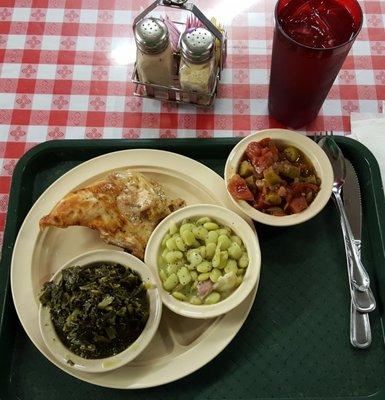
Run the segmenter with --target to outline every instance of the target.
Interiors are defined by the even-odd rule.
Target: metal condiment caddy
[[[134,96],[156,99],[163,101],[186,104],[191,104],[200,107],[208,108],[212,106],[217,92],[218,84],[225,61],[227,49],[227,38],[225,30],[220,31],[195,5],[185,0],[156,0],[134,19],[133,28],[158,6],[162,6],[170,8],[190,11],[204,26],[209,31],[214,35],[214,39],[218,39],[220,44],[219,53],[220,51],[219,62],[215,64],[214,79],[212,86],[212,90],[208,93],[204,93],[188,90],[183,90],[179,83],[178,71],[180,60],[180,52],[173,52],[174,61],[173,80],[173,86],[164,86],[140,81],[137,68],[137,63],[135,63],[134,70],[132,76],[132,81],[134,84]],[[185,24],[181,22],[173,21],[174,23],[182,28],[181,34],[183,33]]]

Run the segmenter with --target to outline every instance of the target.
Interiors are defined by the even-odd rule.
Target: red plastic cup
[[[356,0],[310,0],[316,4],[337,3],[348,11],[354,23],[350,28],[351,32],[349,39],[332,47],[319,47],[319,41],[315,45],[309,45],[299,42],[294,29],[290,32],[283,18],[288,18],[288,24],[294,19],[287,15],[288,6],[293,6],[294,13],[299,9],[298,4],[303,5],[310,4],[305,0],[279,0],[275,9],[275,29],[273,45],[269,92],[269,109],[270,115],[283,124],[296,129],[304,126],[315,119],[350,49],[362,26],[362,10]],[[334,20],[338,22],[329,30],[333,34],[333,29],[340,30],[344,28],[341,17]]]

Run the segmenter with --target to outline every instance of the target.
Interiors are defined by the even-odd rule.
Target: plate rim
[[[45,197],[53,192],[56,187],[65,184],[67,180],[89,166],[110,158],[110,162],[119,164],[120,157],[127,154],[138,153],[156,154],[160,157],[149,158],[150,164],[143,162],[146,158],[142,156],[141,166],[146,167],[153,166],[155,167],[171,158],[190,165],[188,169],[191,175],[191,165],[200,170],[199,172],[210,176],[216,183],[221,190],[217,193],[212,192],[212,188],[207,188],[214,196],[216,203],[231,209],[239,214],[239,210],[235,209],[227,194],[223,178],[210,168],[194,159],[172,152],[163,150],[143,148],[120,150],[106,153],[88,160],[74,167],[61,176],[45,189],[33,205],[26,216],[20,228],[15,241],[11,262],[10,275],[12,297],[19,320],[25,331],[40,353],[56,366],[65,372],[74,377],[95,385],[112,388],[129,389],[147,388],[159,386],[182,378],[194,372],[208,363],[227,347],[243,325],[252,307],[259,283],[259,278],[253,291],[239,307],[246,307],[236,327],[231,329],[231,334],[213,351],[211,351],[209,356],[207,351],[203,361],[197,362],[195,366],[178,370],[175,376],[164,378],[159,381],[143,384],[132,384],[128,386],[96,382],[98,380],[95,374],[81,373],[58,364],[48,350],[40,347],[37,341],[39,338],[31,337],[28,321],[21,317],[24,313],[19,309],[16,297],[16,287],[15,264],[18,260],[19,255],[17,251],[22,240],[22,235],[33,215],[42,203],[46,201]],[[106,168],[101,172],[94,172],[91,177],[81,177],[82,182],[112,170],[122,168],[136,168],[128,156],[124,165],[117,165],[111,168]],[[184,354],[196,351],[195,347],[199,347],[199,343],[174,358],[172,364]],[[40,231],[36,225],[32,249],[34,249]],[[232,313],[230,313],[219,320],[215,325],[216,330],[221,323]],[[251,226],[256,235],[256,231],[251,219],[242,215]],[[175,171],[167,161],[165,167],[169,170]],[[72,184],[71,188],[67,189],[67,193],[75,187],[79,186],[80,184]],[[53,196],[59,197],[54,204],[63,197],[55,194]],[[30,263],[32,262],[33,250],[30,254]],[[36,319],[39,313],[36,312]],[[222,200],[218,197],[222,195]],[[202,340],[207,340],[207,336]],[[32,289],[32,298],[34,298]]]

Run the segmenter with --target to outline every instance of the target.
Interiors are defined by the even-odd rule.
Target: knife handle
[[[364,291],[360,291],[355,288],[352,282],[352,267],[353,261],[345,241],[345,248],[346,256],[349,287],[352,301],[357,311],[363,313],[367,313],[372,311],[375,309],[376,305],[375,299],[370,287]],[[360,241],[354,240],[357,246],[357,250],[360,258],[360,245]]]
[[[351,296],[355,307],[359,312],[363,313],[367,313],[372,311],[376,308],[376,304],[374,296],[370,288],[370,286],[366,291],[362,291],[356,290],[353,286],[352,288],[352,292]]]
[[[358,251],[356,246],[354,242],[354,239],[349,222],[348,221],[343,203],[341,198],[340,191],[333,191],[334,197],[341,216],[341,225],[345,244],[350,257],[352,260],[352,265],[351,269],[352,281],[353,284],[358,290],[363,291],[367,290],[370,284],[369,277],[360,259]]]
[[[354,347],[363,349],[368,347],[371,343],[372,340],[370,323],[369,314],[365,313],[361,313],[356,310],[354,306],[353,301],[351,301],[350,318],[350,342]]]
[[[350,341],[353,347],[363,349],[368,347],[371,343],[371,330],[370,321],[368,313],[369,312],[374,310],[376,306],[375,300],[372,292],[369,286],[368,291],[357,291],[353,285],[351,277],[352,273],[352,259],[350,256],[346,242],[345,241],[345,246],[347,261],[347,266],[349,281],[349,287],[351,295],[350,316]],[[359,257],[361,258],[361,240],[356,240],[354,241]]]

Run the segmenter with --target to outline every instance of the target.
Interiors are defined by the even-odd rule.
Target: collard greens
[[[52,322],[59,337],[65,346],[76,354],[84,358],[92,359],[109,357],[123,351],[138,338],[144,328],[149,316],[149,303],[146,289],[138,273],[119,264],[105,263],[98,263],[86,266],[75,266],[64,269],[59,283],[48,282],[44,284],[40,299],[43,306],[49,307]]]

